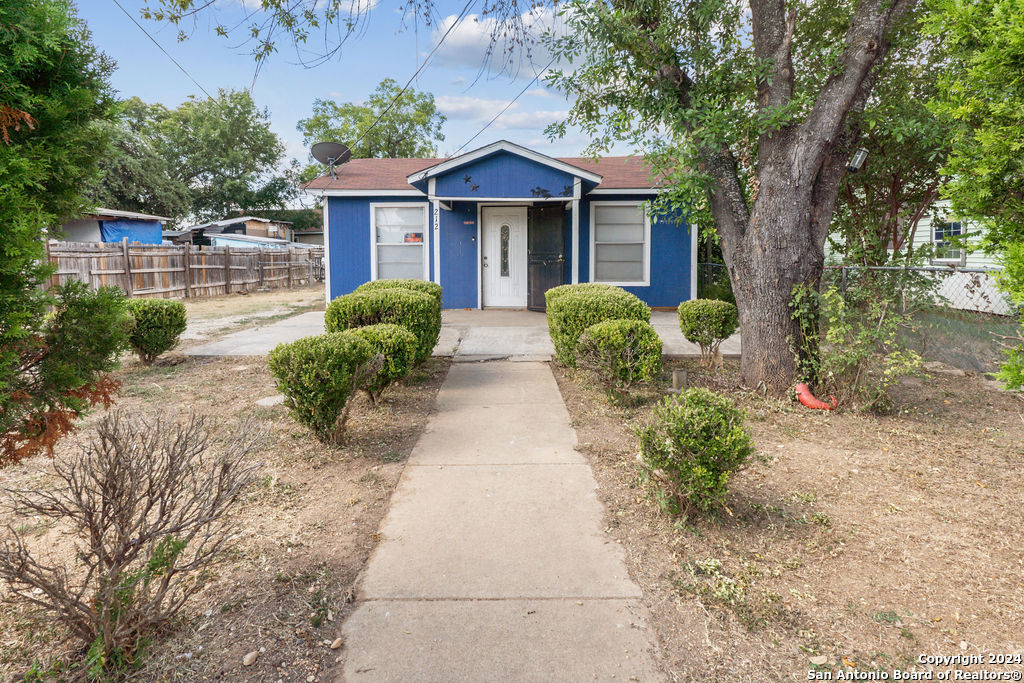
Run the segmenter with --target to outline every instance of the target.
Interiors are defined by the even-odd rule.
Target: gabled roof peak
[[[483,147],[443,161],[415,172],[407,176],[408,183],[413,184],[443,174],[459,167],[489,156],[502,152],[513,154],[597,184],[601,182],[602,176],[561,160],[553,158],[506,140],[500,140]]]

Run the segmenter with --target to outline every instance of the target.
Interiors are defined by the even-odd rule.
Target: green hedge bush
[[[416,336],[404,327],[387,323],[352,329],[349,333],[360,337],[370,345],[372,351],[382,355],[382,366],[379,372],[362,387],[376,404],[385,389],[393,383],[405,377],[413,367],[418,346]]]
[[[343,434],[352,395],[374,377],[384,362],[365,339],[349,331],[302,338],[293,342],[281,344],[271,351],[268,360],[269,369],[277,381],[277,388],[285,397],[285,404],[298,422],[309,428],[320,441],[338,444]]]
[[[710,368],[722,342],[736,332],[739,324],[737,307],[733,304],[725,301],[709,299],[697,299],[680,303],[677,312],[680,328],[684,337],[689,341],[696,344],[700,347],[702,363],[705,367]]]
[[[744,415],[730,399],[703,388],[691,388],[681,394],[667,397],[655,407],[652,422],[638,430],[641,464],[650,482],[659,486],[656,492],[664,509],[674,514],[705,513],[711,512],[723,504],[730,475],[742,468],[754,452],[752,440],[743,425]]]
[[[416,279],[381,279],[367,282],[356,288],[355,292],[375,291],[398,288],[411,290],[421,292],[429,295],[435,298],[440,305],[443,291],[441,285],[428,281]]]
[[[187,328],[187,315],[185,306],[181,301],[166,299],[137,298],[128,300],[128,309],[136,321],[128,339],[144,364],[152,364],[159,356],[175,347],[181,334]]]
[[[605,321],[586,328],[579,340],[577,348],[577,364],[592,371],[613,395],[627,390],[637,382],[653,382],[659,377],[662,367],[661,361],[662,341],[650,323],[639,320],[626,320],[619,319]]]
[[[588,283],[580,285],[561,286],[548,291],[546,297],[548,326],[558,362],[566,366],[575,366],[577,342],[586,328],[603,321],[625,319],[650,322],[650,308],[640,299],[620,288],[601,284]]]
[[[416,364],[422,363],[429,358],[439,338],[441,323],[441,311],[440,300],[426,293],[400,288],[385,288],[377,290],[358,291],[335,299],[328,305],[325,316],[327,332],[335,332],[382,323],[389,323],[403,326],[417,337]]]

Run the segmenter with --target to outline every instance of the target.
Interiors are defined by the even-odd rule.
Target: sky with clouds
[[[259,0],[219,0],[212,11],[178,27],[138,18],[145,0],[119,0],[205,90],[250,88],[256,102],[270,111],[273,129],[286,143],[289,156],[305,161],[306,153],[295,123],[310,114],[314,98],[361,102],[387,76],[404,85],[465,6],[464,0],[438,0],[435,27],[405,25],[397,4],[382,0],[351,0],[370,9],[357,32],[332,59],[315,66],[304,66],[306,59],[286,38],[257,75],[255,63],[242,33],[225,38],[215,35],[216,24],[245,26],[246,5],[259,7]],[[412,86],[433,94],[439,110],[448,117],[439,150],[444,156],[458,149],[515,97],[552,58],[542,45],[535,45],[529,60],[521,60],[514,73],[485,65],[494,20],[472,13],[477,4],[451,32]],[[112,0],[78,0],[78,11],[91,30],[95,44],[118,63],[111,81],[121,97],[137,96],[146,101],[173,106],[202,91],[163,54]],[[561,139],[550,142],[543,133],[546,126],[565,117],[570,105],[565,97],[537,82],[466,149],[472,149],[503,138],[554,156],[580,155],[589,139],[574,130]],[[536,33],[561,22],[548,8],[525,14],[525,21]],[[189,37],[179,42],[178,33],[183,30]]]

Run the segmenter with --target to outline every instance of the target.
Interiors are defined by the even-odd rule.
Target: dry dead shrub
[[[13,513],[19,517],[36,516],[62,526],[75,540],[74,553],[64,560],[30,551],[22,534],[8,526],[6,538],[0,538],[0,576],[9,586],[14,596],[52,612],[83,644],[84,660],[73,665],[67,675],[80,678],[117,677],[135,665],[149,638],[176,616],[187,600],[202,588],[213,564],[222,554],[229,536],[226,515],[259,466],[245,460],[256,439],[244,428],[223,447],[213,448],[206,420],[196,415],[179,424],[162,419],[132,420],[116,411],[100,421],[95,438],[77,454],[55,460],[54,469],[60,485],[48,490],[6,490]]]

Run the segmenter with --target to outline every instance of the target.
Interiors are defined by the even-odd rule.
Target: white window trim
[[[650,282],[651,219],[649,213],[642,208],[646,202],[598,201],[591,201],[589,211],[589,268],[591,282],[623,287],[650,287]],[[603,281],[596,278],[596,238],[595,219],[597,206],[635,207],[641,210],[644,218],[644,262],[643,266],[644,274],[642,281]]]
[[[959,237],[963,237],[965,233],[965,227],[964,222],[947,216],[931,223],[931,241],[933,248],[937,248],[939,240],[937,239],[936,228],[947,223],[960,223],[960,233]],[[955,258],[934,258],[930,259],[932,264],[962,266],[966,265],[966,246],[959,246],[960,255]]]
[[[429,202],[373,202],[369,203],[370,213],[371,277],[373,281],[378,280],[377,271],[377,262],[376,208],[420,208],[423,213],[423,226],[424,242],[422,243],[424,272],[422,277],[426,281],[430,281],[429,273],[430,261],[430,234]]]

